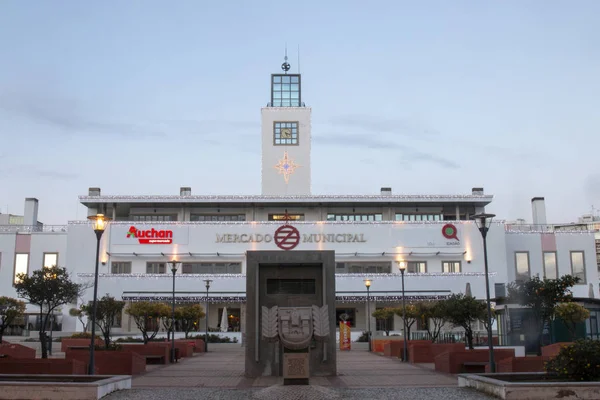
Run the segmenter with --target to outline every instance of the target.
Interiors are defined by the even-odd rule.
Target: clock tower
[[[301,75],[288,73],[290,66],[285,56],[285,61],[281,67],[284,73],[271,75],[271,100],[261,111],[262,151],[262,171],[261,178],[263,195],[310,195],[311,181],[310,155],[311,151],[311,109],[302,103]]]

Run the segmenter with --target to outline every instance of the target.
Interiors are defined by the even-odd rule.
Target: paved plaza
[[[456,376],[437,373],[426,366],[407,365],[397,360],[369,353],[361,348],[337,353],[338,377],[314,377],[310,379],[310,386],[282,386],[282,378],[272,377],[264,377],[249,379],[244,377],[244,348],[239,345],[227,344],[213,344],[208,353],[182,360],[177,364],[165,366],[149,366],[149,370],[144,375],[133,377],[132,390],[115,393],[106,397],[107,400],[117,400],[128,399],[134,400],[173,399],[177,400],[200,399],[217,399],[230,400],[243,399],[272,400],[367,399],[440,399],[480,400],[492,398],[468,389],[458,388]]]

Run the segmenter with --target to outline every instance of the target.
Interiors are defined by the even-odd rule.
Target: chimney
[[[180,196],[191,196],[191,187],[180,187]]]
[[[472,195],[477,196],[483,196],[484,194],[484,188],[480,187],[473,187],[472,190]]]
[[[535,197],[531,199],[532,207],[532,215],[533,221],[531,222],[535,225],[547,225],[546,216],[545,201],[544,197]]]
[[[386,196],[388,196],[392,195],[392,188],[390,187],[382,187],[380,191],[380,194]]]
[[[38,199],[34,198],[25,198],[24,216],[24,220],[23,225],[30,226],[34,227],[38,225]]]
[[[91,196],[101,196],[101,189],[96,187],[90,187],[88,190],[88,195]]]

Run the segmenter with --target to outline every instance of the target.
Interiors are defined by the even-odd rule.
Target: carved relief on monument
[[[327,304],[321,307],[314,305],[311,307],[280,307],[276,306],[269,308],[262,306],[262,338],[268,341],[281,341],[286,348],[297,350],[309,347],[311,341],[313,337],[319,341],[327,341],[329,337],[330,331]]]

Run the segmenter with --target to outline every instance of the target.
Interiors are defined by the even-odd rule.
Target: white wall
[[[16,233],[0,233],[0,291],[1,295],[11,297],[17,297],[13,285],[15,255]]]

